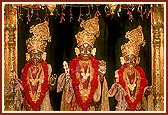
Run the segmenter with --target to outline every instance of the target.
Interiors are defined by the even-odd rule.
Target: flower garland
[[[45,94],[48,89],[49,85],[48,84],[48,70],[47,63],[44,61],[40,62],[42,63],[42,67],[44,71],[44,81],[41,87],[42,90],[41,91],[40,96],[36,103],[32,101],[32,99],[29,94],[29,89],[27,81],[27,72],[30,66],[31,66],[31,62],[29,60],[25,65],[23,69],[22,76],[22,81],[25,94],[26,98],[28,102],[32,107],[33,110],[36,111],[37,111],[39,107],[43,100]]]
[[[89,59],[90,59],[92,63],[92,67],[94,68],[94,73],[93,78],[91,82],[91,88],[90,93],[86,101],[84,102],[83,103],[82,99],[80,95],[79,86],[79,81],[76,77],[76,68],[78,63],[81,59],[81,57],[79,56],[74,59],[70,61],[70,72],[72,80],[72,84],[74,89],[77,101],[81,107],[83,111],[86,111],[93,97],[95,89],[98,87],[98,69],[99,61],[95,59],[95,58],[91,56]]]
[[[140,74],[141,78],[140,87],[138,93],[134,102],[131,101],[129,96],[127,95],[126,94],[126,99],[131,111],[134,111],[137,104],[140,100],[142,97],[143,91],[144,93],[144,89],[148,84],[148,82],[146,78],[145,74],[143,70],[140,66],[136,66],[135,68]],[[126,91],[126,85],[123,79],[123,74],[125,67],[123,66],[122,65],[119,69],[119,73],[118,71],[119,75],[119,84],[121,84],[124,88]]]

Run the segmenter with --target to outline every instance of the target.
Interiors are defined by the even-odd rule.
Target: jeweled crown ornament
[[[139,55],[140,49],[140,45],[144,46],[145,44],[144,38],[142,30],[142,26],[140,24],[137,28],[127,32],[125,36],[126,39],[129,39],[129,41],[121,46],[122,55],[123,57],[127,56],[131,54],[135,55],[137,58]]]
[[[93,18],[89,19],[85,21],[82,21],[80,25],[80,27],[83,27],[84,29],[83,31],[79,32],[75,35],[75,37],[77,41],[77,47],[79,47],[85,43],[86,43],[93,47],[94,45],[94,43],[99,36],[100,35],[99,28],[99,24],[98,22],[99,20],[97,16],[96,16]]]
[[[34,34],[33,35],[32,37],[27,39],[26,41],[27,51],[29,52],[35,49],[40,51],[43,52],[44,52],[47,45],[47,41],[50,42],[51,42],[51,38],[50,33],[48,26],[48,22],[46,20],[45,22],[38,24],[35,26],[34,25],[31,27],[29,32]]]

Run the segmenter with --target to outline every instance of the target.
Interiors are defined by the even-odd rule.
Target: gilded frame
[[[166,6],[163,2],[158,4],[152,4],[151,17],[151,58],[152,62],[151,66],[152,66],[151,72],[152,76],[152,83],[151,90],[152,94],[148,96],[148,102],[151,103],[149,107],[148,108],[149,111],[165,111],[166,107],[165,109],[164,103],[166,94],[163,92],[165,92],[165,88],[166,82],[165,75],[165,64],[166,60],[165,58],[166,40],[165,42],[166,37],[165,35],[166,29],[164,23],[166,22],[165,13]],[[2,37],[4,38],[2,42],[4,44],[2,49],[3,53],[3,58],[2,62],[5,62],[2,64],[3,78],[4,83],[3,81],[2,83],[3,87],[8,84],[11,78],[10,77],[10,71],[12,70],[16,72],[17,74],[17,68],[18,62],[17,55],[17,12],[15,6],[16,5],[4,3],[3,6],[4,6],[5,14],[2,14],[3,18],[2,19],[3,24],[2,28],[3,32],[3,36]]]

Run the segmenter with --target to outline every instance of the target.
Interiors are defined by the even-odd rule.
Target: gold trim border
[[[149,101],[151,105],[148,108],[148,110],[160,111],[164,111],[164,104],[166,104],[164,99],[164,82],[165,78],[164,77],[164,54],[165,56],[164,52],[164,39],[166,39],[164,35],[164,10],[165,7],[164,4],[152,4],[151,17],[151,54],[152,68],[151,72],[152,78],[152,91],[153,97],[154,98]],[[17,68],[18,62],[17,55],[17,38],[18,40],[17,33],[17,12],[15,6],[11,4],[5,4],[4,8],[5,12],[4,17],[4,68],[1,69],[4,69],[4,87],[10,80],[10,71],[13,70],[17,73]]]

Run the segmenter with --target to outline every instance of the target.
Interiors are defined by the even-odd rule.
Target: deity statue
[[[109,97],[113,97],[115,94],[115,98],[118,102],[116,107],[116,111],[143,111],[147,110],[147,101],[145,96],[148,92],[149,93],[147,89],[149,88],[148,85],[148,81],[146,78],[145,73],[142,67],[140,66],[139,65],[140,59],[139,55],[140,49],[140,45],[144,46],[145,44],[144,38],[141,25],[140,24],[137,28],[127,32],[125,36],[126,39],[129,39],[129,41],[121,46],[122,56],[120,59],[122,65],[119,69],[115,71],[115,78],[114,83],[109,90]]]
[[[46,54],[45,49],[47,45],[47,41],[50,42],[51,40],[50,32],[48,27],[48,23],[46,20],[45,22],[38,24],[35,26],[33,25],[30,29],[30,33],[34,33],[32,37],[27,39],[26,42],[27,49],[28,53],[26,53],[26,60],[27,62],[22,70],[22,84],[24,91],[24,93],[25,97],[23,110],[30,111],[51,111],[52,109],[49,96],[49,90],[52,85],[53,81],[51,84],[50,82],[53,77],[54,76],[50,77],[52,72],[52,68],[50,64],[47,64],[46,59]]]
[[[107,82],[105,77],[106,69],[106,62],[102,60],[98,60],[95,58],[96,48],[94,48],[94,43],[97,38],[100,35],[99,30],[99,22],[98,24],[99,18],[95,15],[94,18],[89,19],[85,21],[83,20],[80,24],[80,26],[84,28],[84,30],[76,34],[75,37],[77,41],[77,47],[75,48],[75,52],[77,56],[76,58],[72,59],[69,63],[69,64],[65,61],[63,62],[63,66],[65,70],[65,72],[58,77],[57,90],[57,92],[63,91],[62,95],[61,106],[60,110],[63,111],[108,111],[109,109],[108,93],[108,89]]]

